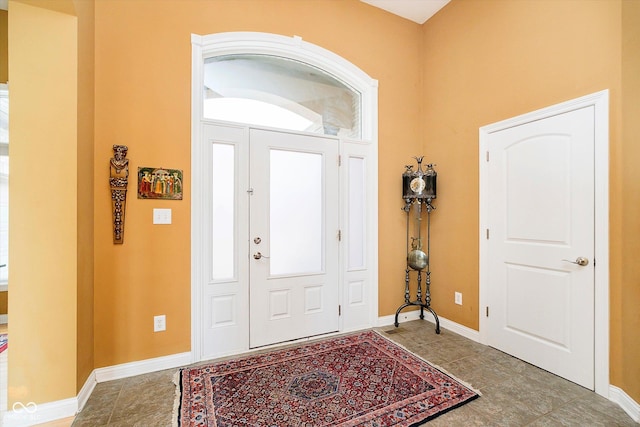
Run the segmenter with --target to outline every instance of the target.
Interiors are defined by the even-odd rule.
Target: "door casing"
[[[191,162],[191,360],[195,362],[203,360],[203,334],[201,322],[203,314],[201,304],[202,290],[199,285],[202,281],[203,247],[202,235],[206,220],[201,214],[210,197],[205,191],[199,180],[204,174],[207,159],[203,157],[199,145],[202,140],[203,124],[212,120],[203,120],[203,71],[204,59],[221,55],[244,54],[258,54],[273,55],[303,62],[316,67],[334,76],[360,93],[361,107],[361,138],[357,140],[340,138],[342,162],[348,164],[352,161],[366,164],[366,179],[362,180],[366,202],[362,217],[364,224],[362,231],[366,237],[365,265],[352,265],[346,257],[341,257],[340,284],[342,314],[340,320],[340,332],[378,326],[378,273],[377,269],[378,253],[378,158],[377,138],[378,132],[378,82],[347,60],[325,49],[304,41],[299,36],[287,37],[274,34],[250,32],[230,32],[202,36],[192,34],[192,60],[191,145],[192,149]],[[347,168],[340,168],[341,206],[348,206]],[[341,226],[348,224],[350,216],[348,211],[340,210]],[[359,291],[366,286],[366,295]]]
[[[487,324],[485,311],[488,299],[488,263],[489,247],[486,235],[489,208],[488,167],[486,156],[489,137],[492,133],[592,105],[595,112],[595,127],[594,131],[595,141],[595,183],[594,187],[595,211],[595,259],[597,263],[595,270],[595,321],[594,336],[595,392],[605,397],[609,396],[609,122],[609,90],[605,90],[595,93],[479,128],[479,168],[480,172],[479,241],[479,265],[480,269],[479,280],[479,311],[480,341],[487,345]]]

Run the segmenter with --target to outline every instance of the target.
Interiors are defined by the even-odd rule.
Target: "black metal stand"
[[[407,307],[416,306],[420,306],[420,319],[424,319],[424,309],[428,310],[434,317],[436,326],[435,330],[436,334],[440,334],[440,330],[439,319],[436,313],[430,306],[431,299],[430,292],[430,286],[431,282],[430,275],[430,219],[431,211],[436,208],[431,205],[432,199],[427,199],[423,200],[416,200],[415,203],[418,204],[418,221],[421,221],[422,205],[424,202],[427,212],[427,257],[424,302],[422,296],[422,270],[417,270],[417,291],[416,300],[410,301],[410,292],[409,288],[410,278],[410,273],[411,269],[408,262],[405,272],[405,303],[398,308],[395,315],[395,327],[399,326],[398,318],[401,311]],[[409,228],[409,219],[412,201],[407,201],[403,209],[407,214],[407,248],[408,250]]]

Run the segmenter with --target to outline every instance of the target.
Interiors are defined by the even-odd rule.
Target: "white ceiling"
[[[361,0],[361,1],[371,5],[385,10],[389,12],[420,24],[425,22],[447,4],[451,0]]]

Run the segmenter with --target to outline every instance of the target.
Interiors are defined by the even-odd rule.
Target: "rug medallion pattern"
[[[374,331],[340,337],[287,349],[181,370],[178,381],[180,392],[177,424],[183,426],[248,427],[309,427],[313,426],[368,427],[413,426],[446,412],[478,397],[474,391]]]

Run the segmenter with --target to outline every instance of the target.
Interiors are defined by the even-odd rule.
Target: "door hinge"
[[[486,317],[489,317],[489,308],[490,307],[486,306]]]
[[[338,308],[338,315],[341,316],[341,305],[339,305]]]
[[[341,156],[342,155],[338,155],[338,166],[341,166],[342,165]]]
[[[489,162],[489,151],[486,151],[486,162]]]
[[[486,239],[488,240],[490,237],[490,233],[489,229],[486,229]]]
[[[338,241],[341,241],[341,230],[338,230],[337,237],[338,237]]]

